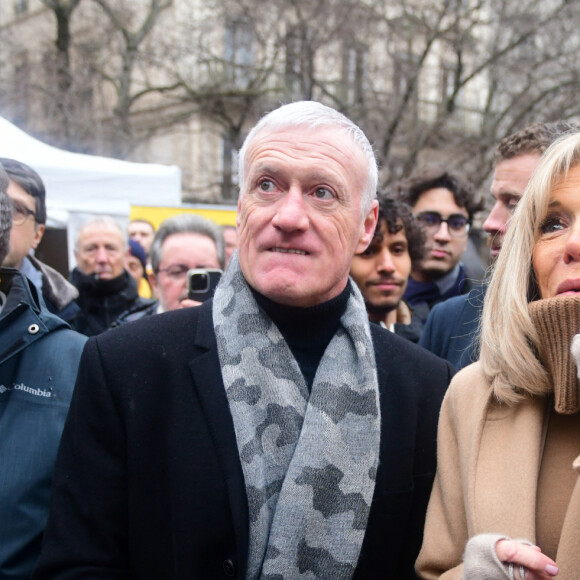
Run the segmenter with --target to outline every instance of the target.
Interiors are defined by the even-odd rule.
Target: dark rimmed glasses
[[[167,268],[161,269],[158,270],[158,273],[164,273],[170,278],[176,281],[185,280],[187,273],[190,269],[190,267],[184,264],[176,264],[178,265],[173,265]]]
[[[12,217],[12,223],[17,226],[21,225],[27,220],[29,216],[33,216],[36,223],[37,219],[36,213],[21,203],[11,199],[12,209],[13,210]]]
[[[420,225],[430,234],[434,234],[438,232],[442,223],[446,223],[450,236],[458,238],[465,237],[469,232],[471,224],[470,220],[462,214],[453,214],[445,219],[437,212],[426,211],[415,215],[415,218]]]

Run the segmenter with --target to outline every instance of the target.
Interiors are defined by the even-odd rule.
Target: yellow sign
[[[139,219],[143,219],[152,223],[156,229],[167,218],[183,213],[195,213],[212,220],[219,225],[231,225],[235,226],[236,214],[236,206],[203,205],[166,206],[131,206],[130,215],[130,220]]]

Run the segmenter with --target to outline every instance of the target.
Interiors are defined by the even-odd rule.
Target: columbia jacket
[[[50,486],[57,448],[71,398],[79,361],[86,337],[72,331],[67,323],[49,311],[35,286],[16,270],[1,269],[0,291],[7,296],[0,314],[0,578],[23,579],[30,578],[40,551],[41,539],[48,514]]]

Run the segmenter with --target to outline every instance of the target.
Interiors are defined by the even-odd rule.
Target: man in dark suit
[[[488,235],[488,244],[490,248],[492,261],[498,256],[514,210],[525,189],[542,154],[555,140],[567,133],[580,131],[580,124],[575,122],[558,121],[554,122],[534,124],[504,138],[497,147],[494,158],[494,174],[491,186],[491,192],[494,204],[482,227]],[[420,340],[419,344],[437,355],[451,362],[457,371],[477,360],[479,356],[477,337],[485,293],[487,285],[477,285],[467,294],[452,298],[435,306],[429,315]]]
[[[451,375],[450,365],[376,325],[370,328],[361,294],[348,276],[351,257],[369,244],[377,221],[377,166],[371,146],[359,128],[341,114],[316,102],[301,102],[284,106],[265,116],[249,134],[240,152],[239,245],[211,303],[150,317],[91,339],[83,356],[73,402],[59,452],[50,519],[36,578],[171,579],[258,578],[410,578],[421,542],[424,516],[435,469],[435,443],[438,408]]]

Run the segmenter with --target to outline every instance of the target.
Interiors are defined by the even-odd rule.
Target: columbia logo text
[[[10,387],[0,384],[0,395],[10,391],[16,390],[21,391],[37,396],[41,397],[50,398],[52,395],[51,391],[38,388],[33,388],[26,385],[22,383],[17,383]]]

